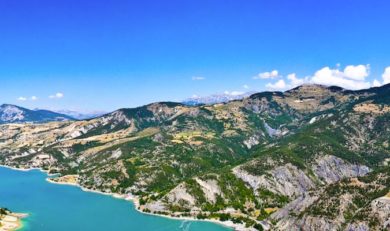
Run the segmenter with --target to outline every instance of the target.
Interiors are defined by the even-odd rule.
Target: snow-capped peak
[[[222,103],[234,100],[237,100],[245,98],[255,93],[256,92],[242,92],[234,91],[230,92],[228,91],[223,92],[225,93],[219,94],[215,94],[210,96],[202,97],[197,95],[193,95],[192,97],[185,100],[182,103],[189,105],[209,104]]]

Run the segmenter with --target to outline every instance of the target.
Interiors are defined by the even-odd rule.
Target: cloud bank
[[[344,69],[340,69],[340,64],[336,68],[324,67],[318,70],[312,75],[300,78],[294,73],[289,74],[286,78],[281,79],[275,82],[270,82],[266,84],[266,88],[270,90],[286,90],[306,83],[311,84],[318,84],[330,86],[339,86],[348,89],[355,90],[364,89],[372,87],[376,87],[380,86],[384,84],[390,83],[390,66],[386,68],[382,76],[382,82],[375,79],[371,82],[367,80],[370,74],[370,64],[364,65],[347,65]]]

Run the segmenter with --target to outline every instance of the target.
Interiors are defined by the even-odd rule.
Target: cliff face
[[[346,230],[350,231],[371,230],[385,230],[390,228],[390,216],[389,211],[390,199],[388,195],[377,197],[389,191],[388,176],[383,174],[388,174],[388,169],[380,173],[370,173],[364,177],[360,178],[360,182],[358,178],[352,178],[341,181],[323,188],[322,192],[314,192],[313,195],[305,195],[290,203],[281,210],[271,215],[271,219],[277,220],[275,227],[278,230]]]
[[[320,180],[324,182],[324,184],[329,184],[334,183],[341,180],[345,178],[350,178],[359,176],[363,176],[370,172],[370,168],[364,165],[352,164],[334,156],[329,155],[325,155],[316,159],[312,167],[313,171]]]
[[[293,197],[301,195],[315,187],[314,182],[301,170],[289,163],[282,166],[278,166],[263,175],[257,176],[252,175],[239,168],[240,167],[233,169],[233,173],[239,178],[245,182],[249,185],[256,191],[260,189],[266,189],[274,193],[279,194],[290,197]]]
[[[347,91],[339,88],[314,85],[304,85],[286,92],[266,92],[255,94],[247,98],[222,104],[191,106],[168,102],[156,103],[133,109],[122,109],[91,120],[56,122],[40,124],[0,124],[0,163],[18,167],[39,167],[66,175],[77,176],[77,183],[89,189],[135,195],[140,199],[140,209],[148,212],[182,216],[228,220],[252,228],[269,228],[281,230],[350,230],[379,229],[388,226],[387,200],[384,196],[389,192],[388,167],[390,160],[390,116],[388,108],[390,104],[390,86],[360,91]]]

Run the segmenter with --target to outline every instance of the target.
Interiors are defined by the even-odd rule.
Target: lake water
[[[37,170],[25,171],[18,171],[2,167],[0,167],[0,207],[5,207],[16,212],[29,213],[29,217],[24,220],[24,226],[23,231],[104,231],[108,230],[117,231],[178,231],[182,230],[195,231],[226,231],[231,229],[208,222],[186,221],[170,219],[161,217],[143,214],[136,211],[132,202],[116,199],[112,197],[90,192],[84,192],[80,188],[66,185],[51,184],[45,180],[47,176],[46,174]]]

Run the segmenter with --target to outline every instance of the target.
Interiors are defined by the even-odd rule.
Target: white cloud
[[[279,80],[275,83],[274,84],[270,83],[267,84],[266,87],[267,88],[271,90],[283,90],[287,88],[288,86],[284,80],[282,79],[280,80]]]
[[[242,95],[245,93],[240,91],[236,91],[228,92],[230,91],[226,91],[223,93],[227,95],[234,96]]]
[[[350,65],[345,67],[344,70],[340,70],[339,67],[333,69],[329,67],[324,67],[314,73],[314,75],[303,78],[298,78],[295,73],[289,74],[286,79],[282,79],[274,83],[270,83],[266,84],[266,88],[273,90],[285,90],[293,88],[306,83],[320,84],[330,86],[334,85],[353,90],[369,88],[369,87],[380,84],[378,80],[371,83],[365,80],[369,75],[370,66],[368,65]],[[383,75],[384,82],[390,83],[390,67],[388,67]]]
[[[376,79],[372,82],[371,86],[373,87],[377,87],[381,86],[381,83]]]
[[[245,84],[246,85],[243,85],[244,90],[245,89],[249,89],[250,87],[249,86]]]
[[[369,88],[371,83],[364,81],[368,74],[361,72],[363,68],[358,67],[356,71],[356,67],[348,68],[348,70],[341,71],[338,69],[330,69],[329,67],[325,67],[315,72],[314,76],[311,77],[310,82],[312,83],[326,85],[330,86],[333,85],[339,86],[345,88],[354,90],[368,88]]]
[[[64,94],[60,92],[57,93],[53,95],[50,95],[49,98],[54,99],[59,99],[64,97]]]
[[[383,84],[387,84],[390,83],[390,66],[388,67],[386,67],[384,72],[382,76],[383,80]]]
[[[278,71],[276,70],[272,70],[274,71],[268,72],[259,73],[257,76],[253,77],[253,79],[272,79],[280,77]]]
[[[274,83],[269,83],[265,86],[270,90],[285,90],[293,88],[308,82],[308,78],[298,78],[295,73],[292,73],[286,76],[288,81],[287,83],[284,79],[282,79]]]
[[[28,98],[29,97],[25,97],[21,96],[16,99],[19,101],[34,101],[38,100],[38,97],[36,96],[32,96]]]
[[[355,80],[364,81],[367,76],[369,75],[369,71],[370,67],[369,65],[356,65],[358,66],[348,65],[350,66],[346,66],[344,70],[344,76],[347,78]]]
[[[205,77],[199,76],[194,76],[193,75],[192,80],[196,81],[205,80]]]
[[[294,73],[287,75],[287,79],[291,82],[289,84],[289,88],[293,88],[303,84],[306,82],[307,82],[307,78],[303,79],[303,78],[301,79],[297,78],[296,74]]]

